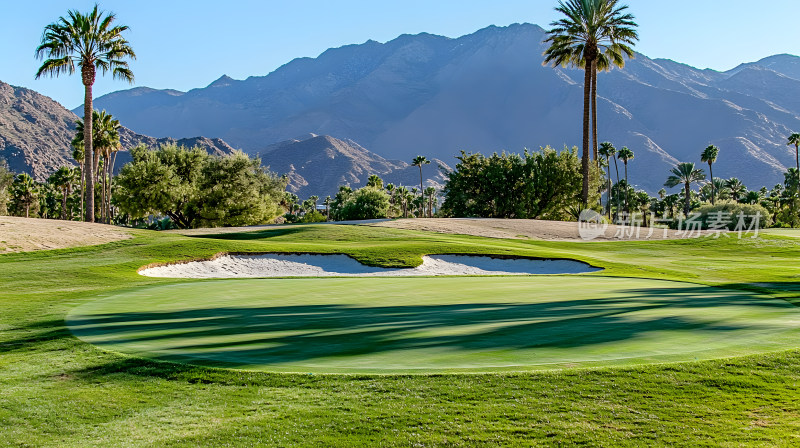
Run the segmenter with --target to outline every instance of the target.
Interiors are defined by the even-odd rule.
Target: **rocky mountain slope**
[[[0,157],[6,160],[13,171],[30,173],[39,180],[43,180],[60,166],[76,164],[72,157],[72,150],[70,143],[75,133],[75,122],[79,117],[51,99],[32,90],[13,86],[0,82]],[[120,134],[123,151],[118,154],[116,168],[131,160],[126,150],[139,144],[143,143],[153,147],[166,143],[175,143],[189,147],[200,146],[211,153],[226,154],[235,150],[219,138],[211,139],[203,137],[188,138],[176,140],[171,138],[156,138],[139,134],[123,127]]]
[[[579,70],[542,67],[544,30],[536,25],[524,24],[500,28],[492,27],[455,39],[427,34],[404,35],[384,44],[372,41],[328,50],[316,58],[295,59],[268,75],[235,80],[225,76],[206,87],[185,92],[139,88],[114,93],[97,99],[96,105],[109,111],[137,132],[157,136],[210,134],[254,154],[262,152],[266,146],[311,132],[353,139],[383,157],[407,160],[419,153],[451,163],[460,150],[487,152],[580,144],[583,76]],[[680,161],[698,162],[703,147],[716,143],[722,151],[714,173],[725,177],[738,176],[753,188],[782,181],[782,171],[793,163],[792,150],[784,144],[787,136],[800,128],[800,57],[778,55],[725,72],[697,69],[680,63],[639,55],[624,68],[599,75],[599,138],[635,150],[636,156],[629,169],[632,182],[652,192],[661,188],[669,167]]]
[[[312,134],[307,138],[289,140],[272,145],[261,154],[262,163],[269,166],[272,171],[287,174],[289,181],[288,190],[305,199],[312,194],[323,198],[328,195],[334,196],[340,185],[348,185],[355,189],[365,185],[368,177],[373,174],[380,176],[386,184],[404,185],[410,188],[419,186],[420,178],[419,168],[398,160],[388,160],[369,151],[351,140],[342,140],[329,136],[319,136]],[[423,166],[423,186],[433,186],[439,188],[444,184],[445,179],[439,166],[447,172],[452,169],[443,162],[435,159],[428,165]]]

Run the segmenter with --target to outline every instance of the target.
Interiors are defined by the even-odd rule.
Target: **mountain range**
[[[412,188],[420,185],[420,168],[399,160],[388,160],[367,150],[352,140],[343,140],[328,136],[318,136],[312,133],[308,138],[287,140],[270,146],[261,154],[262,162],[269,165],[271,170],[287,175],[289,181],[288,190],[303,198],[315,195],[323,198],[328,195],[333,196],[341,185],[348,185],[354,189],[364,186],[369,176],[375,174],[382,178],[385,184],[391,183]],[[442,187],[446,179],[443,171],[448,172],[452,169],[441,160],[433,159],[430,164],[422,166],[423,187],[433,186],[438,189]]]
[[[223,76],[206,87],[185,92],[138,87],[98,97],[96,107],[108,110],[135,131],[158,137],[181,135],[204,135],[218,137],[252,154],[262,153],[269,145],[311,133],[355,141],[384,158],[409,160],[418,153],[452,163],[460,150],[489,153],[503,150],[517,152],[546,145],[558,148],[580,144],[583,71],[542,66],[545,30],[533,24],[517,24],[506,27],[492,26],[456,39],[428,34],[404,35],[383,44],[373,41],[328,50],[315,58],[297,58],[267,75],[238,80]],[[630,147],[636,154],[629,167],[631,182],[653,193],[661,188],[669,169],[681,160],[700,163],[699,154],[709,143],[722,149],[714,173],[724,177],[738,176],[753,188],[780,182],[786,166],[793,166],[793,148],[786,147],[786,136],[800,128],[800,57],[777,55],[724,72],[697,69],[681,63],[638,55],[623,68],[600,74],[598,85],[599,140]]]
[[[53,100],[32,90],[0,82],[0,159],[5,159],[14,172],[28,172],[38,180],[43,180],[59,167],[67,165],[77,165],[72,156],[72,149],[70,143],[75,134],[77,116]],[[178,139],[168,138],[156,138],[138,134],[123,126],[120,130],[120,138],[123,150],[118,154],[116,168],[131,160],[127,150],[139,144],[144,144],[153,147],[166,143],[175,143],[189,147],[198,146],[213,154],[228,154],[235,150],[221,139],[200,137]]]

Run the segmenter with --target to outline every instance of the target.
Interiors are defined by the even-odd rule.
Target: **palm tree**
[[[19,202],[23,204],[25,208],[25,217],[28,218],[31,205],[37,200],[38,195],[38,191],[36,183],[31,176],[26,173],[18,174],[12,185],[13,194],[17,198]]]
[[[395,189],[399,198],[403,216],[405,218],[407,218],[407,203],[408,189],[404,186],[400,186]]]
[[[381,189],[383,188],[383,180],[378,176],[374,174],[373,174],[371,175],[370,175],[367,181],[366,186]]]
[[[434,187],[428,187],[425,189],[425,193],[428,197],[428,217],[432,219],[432,212],[434,201],[434,196],[436,193],[436,188]]]
[[[626,184],[625,207],[626,211],[629,212],[629,197],[628,193],[629,189],[628,173],[627,168],[628,161],[634,159],[634,152],[626,147],[622,147],[616,155],[623,161],[624,165],[625,178]]]
[[[551,64],[555,67],[579,67],[584,69],[583,149],[582,160],[583,181],[582,200],[585,207],[588,203],[589,185],[589,152],[590,108],[592,117],[593,152],[595,160],[597,159],[596,79],[598,70],[605,71],[610,70],[613,66],[624,67],[624,57],[633,58],[634,53],[631,47],[638,39],[638,35],[634,28],[637,26],[632,15],[625,12],[628,7],[624,5],[618,7],[618,0],[561,0],[556,10],[566,17],[552,23],[545,42],[551,44],[544,54],[544,65]]]
[[[68,219],[67,206],[67,198],[70,193],[74,179],[74,174],[73,170],[66,166],[62,166],[57,170],[48,178],[48,182],[62,191],[62,196],[61,219],[66,220]]]
[[[332,201],[332,200],[331,196],[326,196],[326,197],[323,202],[325,206],[325,212],[326,220],[330,220],[330,205]]]
[[[666,196],[666,190],[662,188],[657,193],[659,197],[660,200],[664,200],[664,199]]]
[[[119,133],[120,123],[109,114],[104,111],[93,111],[92,118],[92,144],[95,149],[90,170],[95,182],[102,179],[102,196],[101,219],[105,221],[110,212],[110,192],[109,179],[113,173],[113,159],[120,146],[120,138]],[[76,122],[76,135],[72,142],[73,147],[85,141],[84,131],[85,125],[79,118]],[[101,155],[103,159],[102,174],[100,170],[100,161]]]
[[[719,152],[719,148],[713,145],[709,145],[701,154],[701,161],[708,163],[710,173],[711,189],[711,202],[713,206],[715,203],[715,188],[712,165],[715,162]]]
[[[616,149],[611,142],[604,142],[600,144],[599,155],[606,158],[607,172],[607,201],[608,215],[611,220],[611,205],[610,201],[611,195],[611,181],[610,162],[610,158],[616,154]]]
[[[705,179],[705,175],[701,169],[696,169],[694,163],[679,163],[676,168],[671,169],[672,175],[669,176],[664,186],[671,188],[684,183],[685,193],[684,215],[687,216],[689,215],[691,200],[691,184],[699,182]]]
[[[84,141],[84,166],[90,166],[93,157],[92,126],[91,118],[93,109],[92,89],[98,69],[102,75],[111,70],[112,78],[126,80],[132,84],[134,77],[125,58],[135,59],[135,54],[128,42],[122,37],[122,33],[127,30],[128,26],[113,26],[116,16],[112,13],[103,13],[96,4],[92,11],[87,14],[83,14],[75,10],[68,11],[67,17],[60,17],[57,21],[46,26],[40,44],[36,50],[36,59],[46,59],[36,73],[37,80],[43,75],[58,76],[62,74],[75,74],[77,66],[80,70],[84,91],[84,120],[87,124],[87,130]],[[86,221],[94,222],[94,180],[89,170],[84,170],[85,183]]]
[[[733,177],[725,181],[725,186],[730,193],[731,197],[734,201],[738,202],[742,196],[746,194],[747,190],[746,186],[737,178]]]
[[[800,175],[800,133],[792,133],[788,139],[788,146],[795,146],[796,152],[796,166],[799,177]],[[798,180],[798,194],[800,194],[800,177]]]
[[[423,180],[422,171],[422,166],[430,163],[430,161],[424,156],[419,155],[414,158],[412,162],[412,166],[418,166],[420,173],[420,187],[419,191],[421,195],[424,194]]]

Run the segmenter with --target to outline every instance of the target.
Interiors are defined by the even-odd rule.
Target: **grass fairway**
[[[710,239],[662,242],[578,243],[491,239],[388,229],[310,225],[223,236],[187,237],[172,233],[134,232],[133,239],[92,247],[0,255],[0,446],[148,446],[169,447],[228,446],[653,446],[797,446],[800,442],[800,340],[776,325],[758,331],[759,326],[800,302],[800,238],[765,234],[756,239]],[[610,314],[607,319],[656,319],[667,310],[700,305],[721,293],[740,297],[732,309],[728,303],[681,312],[708,327],[716,319],[741,328],[699,332],[691,338],[728,334],[740,338],[748,355],[686,362],[518,372],[399,374],[299,374],[212,368],[121,353],[78,339],[64,321],[116,297],[160,290],[195,290],[199,301],[208,287],[232,283],[150,278],[138,275],[135,270],[147,264],[209,257],[220,252],[290,252],[345,253],[367,264],[390,267],[416,266],[424,254],[469,253],[577,259],[606,269],[596,276],[567,276],[574,299],[591,292],[583,281],[605,280],[633,284],[633,278],[684,282],[670,284],[703,292],[659,299],[663,305],[630,313]],[[252,281],[256,284],[296,285],[269,304],[248,305],[266,308],[304,300],[316,288],[314,279]],[[379,347],[380,330],[397,340],[421,338],[389,327],[370,329],[352,322],[366,345]],[[484,330],[449,325],[468,334],[450,333],[449,337],[480,344]],[[444,302],[454,298],[406,287],[402,295]],[[650,332],[620,332],[613,343],[634,343]],[[307,337],[333,338],[335,333],[304,328]],[[452,319],[459,313],[430,314],[425,320]],[[124,304],[155,311],[145,299]],[[506,278],[482,279],[498,290]],[[741,351],[728,346],[718,353],[729,356]],[[179,303],[165,305],[191,309],[207,307]],[[499,311],[481,310],[480,318],[489,319]],[[350,317],[353,309],[341,308],[334,315]],[[520,297],[512,295],[502,303],[520,304]],[[108,334],[121,340],[120,329],[111,328]],[[577,316],[587,317],[588,309],[576,307]],[[397,322],[398,316],[381,317],[380,321]],[[590,338],[579,333],[574,336],[582,342]],[[131,311],[119,306],[111,314]],[[186,325],[174,330],[186,336]],[[628,306],[607,304],[607,310]],[[375,309],[375,302],[359,306]],[[691,328],[673,335],[694,333]],[[387,296],[382,290],[372,300]]]
[[[800,310],[791,304],[760,294],[667,281],[585,276],[542,276],[534,277],[271,279],[209,281],[145,288],[121,293],[77,307],[67,319],[70,330],[82,339],[111,350],[168,361],[183,361],[204,365],[275,371],[344,373],[384,373],[462,371],[473,372],[635,364],[649,362],[684,361],[736,355],[783,348],[800,338]]]

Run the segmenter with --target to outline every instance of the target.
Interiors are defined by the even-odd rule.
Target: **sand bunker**
[[[335,276],[355,277],[368,276],[378,277],[397,276],[485,275],[575,274],[599,271],[600,269],[575,260],[517,259],[482,256],[452,255],[435,255],[423,256],[423,264],[415,268],[391,269],[366,266],[346,255],[279,254],[268,254],[264,255],[224,255],[211,260],[174,264],[143,269],[139,273],[145,276],[175,278],[248,278],[271,277],[312,277]]]

